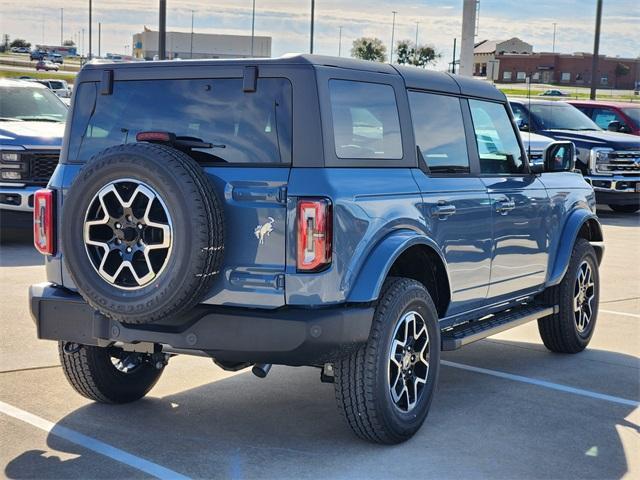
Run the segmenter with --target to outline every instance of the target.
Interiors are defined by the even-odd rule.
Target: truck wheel
[[[425,287],[415,280],[404,278],[389,278],[385,283],[378,301],[368,342],[353,353],[341,359],[334,364],[335,377],[334,382],[337,401],[341,413],[355,434],[361,438],[375,443],[390,444],[400,443],[408,439],[420,428],[428,414],[439,372],[440,340],[437,311]]]
[[[155,385],[162,373],[164,367],[159,369],[147,361],[148,355],[124,351],[114,347],[99,347],[59,342],[59,354],[64,373],[69,383],[78,393],[91,400],[103,403],[128,403],[142,398]]]
[[[209,289],[221,264],[224,232],[222,209],[207,176],[197,163],[187,155],[170,147],[154,144],[136,143],[111,147],[91,159],[77,176],[64,200],[61,228],[62,253],[70,274],[81,295],[92,307],[116,321],[139,324],[150,323],[166,317],[177,316],[195,306]]]
[[[640,206],[636,204],[630,204],[628,205],[609,205],[610,208],[614,211],[620,213],[634,213],[640,209]]]
[[[579,238],[575,244],[567,271],[562,281],[559,285],[550,288],[544,293],[545,301],[550,305],[556,305],[560,308],[557,313],[538,320],[538,328],[544,344],[551,351],[561,353],[578,353],[586,348],[594,332],[598,312],[599,294],[599,275],[597,258],[594,250],[587,240]]]

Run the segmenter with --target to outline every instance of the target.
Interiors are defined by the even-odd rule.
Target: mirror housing
[[[620,132],[622,129],[622,125],[620,121],[615,120],[608,123],[607,130],[609,131],[616,132]]]
[[[576,152],[575,145],[569,141],[558,141],[550,143],[545,149],[543,155],[544,161],[544,165],[543,167],[545,172],[572,172],[575,168]]]

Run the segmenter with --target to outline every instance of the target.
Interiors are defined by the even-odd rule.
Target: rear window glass
[[[244,92],[242,78],[232,79],[204,79],[125,81],[114,82],[113,95],[95,95],[95,84],[81,84],[78,97],[95,98],[95,108],[88,116],[86,110],[78,107],[73,119],[69,152],[76,155],[76,161],[85,161],[109,146],[135,142],[137,133],[145,131],[164,131],[212,144],[211,148],[195,149],[192,154],[198,161],[215,163],[244,164],[291,163],[292,87],[287,79],[266,78],[258,79],[256,92]]]
[[[401,159],[403,155],[398,111],[394,91],[390,85],[341,80],[330,80],[329,85],[336,155],[340,158],[359,159]]]

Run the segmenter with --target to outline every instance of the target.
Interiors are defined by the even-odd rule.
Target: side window
[[[399,117],[394,90],[390,85],[342,80],[329,80],[329,86],[335,147],[337,157],[353,159],[401,159],[403,156]]]
[[[524,164],[523,153],[521,149],[514,129],[504,105],[497,103],[475,100],[469,100],[479,154],[480,164],[480,170],[482,174],[520,174],[524,172]]]
[[[516,124],[519,128],[524,125],[528,125],[529,121],[528,115],[525,109],[520,105],[512,103],[511,106]]]
[[[410,106],[416,143],[430,170],[435,173],[469,173],[469,161],[460,100],[455,97],[410,91],[409,96]]]
[[[608,109],[600,108],[594,108],[591,116],[595,123],[600,127],[606,130],[609,124],[613,121],[619,121],[622,125],[626,125],[625,124],[624,120],[613,111]]]

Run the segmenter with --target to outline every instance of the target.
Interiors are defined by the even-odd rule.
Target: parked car
[[[54,63],[59,64],[63,64],[64,60],[63,56],[60,54],[54,53],[51,53],[47,54],[46,59]]]
[[[12,53],[21,53],[19,54],[25,53],[29,53],[30,51],[31,50],[27,47],[12,47],[11,50]]]
[[[45,86],[59,97],[65,99],[69,99],[71,96],[71,90],[68,84],[65,80],[57,79],[37,79],[32,81],[34,81],[39,83]]]
[[[59,65],[48,60],[40,60],[36,65],[35,69],[38,71],[40,70],[49,71],[58,71],[59,69]]]
[[[67,111],[67,107],[51,92],[39,83],[27,81],[7,79],[0,79],[0,213],[2,236],[10,236],[19,231],[32,231],[32,215],[35,191],[46,185],[57,166]]]
[[[424,422],[435,392],[441,350],[451,350],[536,318],[544,344],[554,352],[577,353],[587,346],[596,326],[599,289],[598,267],[603,253],[602,231],[596,215],[594,191],[573,168],[575,148],[571,142],[555,142],[545,148],[543,165],[530,166],[504,94],[485,82],[415,68],[330,57],[299,55],[280,58],[147,63],[143,69],[131,64],[89,64],[79,71],[61,165],[47,187],[35,195],[35,245],[46,257],[48,282],[30,287],[30,303],[39,338],[59,340],[62,368],[72,386],[85,397],[108,404],[139,400],[156,383],[172,354],[207,355],[227,371],[251,367],[256,376],[265,377],[273,364],[318,366],[323,381],[333,383],[338,404],[348,424],[359,437],[378,443],[397,443],[409,439]]]
[[[548,96],[561,97],[569,95],[565,92],[560,90],[554,89],[550,89],[538,94],[541,96]]]
[[[640,209],[640,138],[631,135],[603,130],[587,116],[568,103],[537,99],[511,99],[510,103],[515,117],[521,130],[535,132],[559,140],[571,140],[577,148],[577,166],[589,183],[593,185],[598,204],[606,204],[615,211],[626,213],[632,213]]]
[[[47,56],[47,52],[42,50],[35,50],[30,53],[30,60],[34,61],[35,60],[43,60]]]
[[[640,135],[640,103],[601,101],[574,100],[567,101],[588,116],[600,127],[606,130],[636,135]]]

